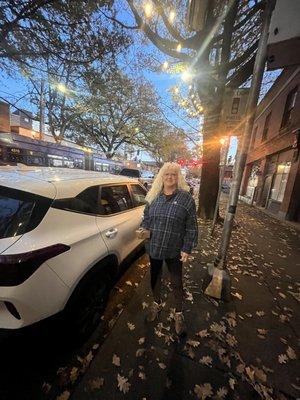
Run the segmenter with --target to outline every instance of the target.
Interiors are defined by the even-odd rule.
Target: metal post
[[[230,141],[230,137],[231,136],[227,137],[225,143],[224,156],[224,160],[222,165],[221,166],[220,170],[219,185],[216,203],[214,211],[214,215],[210,234],[212,236],[214,232],[215,226],[217,222],[218,216],[219,206],[222,189],[222,185],[225,173],[229,148]]]
[[[215,260],[214,265],[220,269],[226,268],[226,259],[230,241],[233,224],[238,201],[239,194],[245,165],[253,127],[257,103],[265,67],[267,44],[268,35],[271,17],[275,2],[272,0],[267,0],[264,15],[263,24],[256,57],[250,91],[246,109],[246,121],[244,134],[242,140],[241,151],[237,160],[236,173],[230,189],[228,208],[224,223],[220,245],[217,258]]]
[[[40,122],[39,127],[40,139],[43,140],[44,136],[44,131],[45,117],[44,113],[45,113],[44,91],[45,83],[44,79],[41,79],[41,92],[40,96],[39,113],[39,118]]]

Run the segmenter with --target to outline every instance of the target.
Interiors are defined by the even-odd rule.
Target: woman
[[[187,261],[190,253],[197,243],[198,235],[198,231],[195,202],[189,192],[189,188],[185,181],[178,164],[174,163],[165,163],[155,179],[151,188],[146,197],[147,203],[144,212],[144,216],[141,226],[143,230],[144,237],[150,236],[150,239],[146,246],[150,257],[151,277],[151,284],[154,300],[151,306],[147,319],[150,323],[155,320],[161,308],[161,278],[163,261],[165,261],[169,271],[176,304],[176,310],[174,319],[175,323],[175,331],[180,336],[185,334],[185,327],[184,318],[182,312],[183,295],[182,272],[182,263]]]

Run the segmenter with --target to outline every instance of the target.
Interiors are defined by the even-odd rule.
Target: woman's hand
[[[189,254],[181,251],[181,256],[180,261],[184,262],[183,263],[188,261]]]

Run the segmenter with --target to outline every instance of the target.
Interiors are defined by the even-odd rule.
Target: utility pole
[[[255,61],[251,86],[246,109],[246,120],[244,134],[242,139],[241,150],[237,162],[236,169],[230,191],[227,212],[225,218],[218,254],[214,261],[214,264],[209,266],[207,275],[204,279],[203,285],[203,289],[206,294],[210,296],[228,301],[230,300],[230,277],[226,269],[227,254],[229,246],[234,219],[236,211],[241,184],[251,138],[255,115],[256,108],[265,67],[267,48],[267,42],[272,12],[274,8],[276,0],[266,0],[266,4],[263,17],[262,29]]]
[[[44,136],[45,115],[45,103],[44,96],[45,82],[43,78],[41,80],[41,90],[39,106],[39,118],[40,122],[39,126],[40,140],[43,140]]]
[[[212,236],[214,232],[215,226],[217,222],[219,211],[219,205],[222,189],[222,185],[225,173],[226,168],[229,149],[230,141],[230,136],[229,136],[225,138],[225,143],[224,141],[225,146],[223,148],[223,163],[221,160],[221,164],[219,180],[219,186],[217,198],[214,212],[213,221],[212,223],[210,235]]]

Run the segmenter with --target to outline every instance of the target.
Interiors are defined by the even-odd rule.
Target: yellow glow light
[[[175,11],[172,10],[169,15],[169,21],[172,23],[174,20],[176,16],[176,15]]]
[[[167,70],[169,66],[169,63],[166,61],[165,61],[162,66],[163,70]]]
[[[137,126],[135,129],[135,132],[138,132],[139,130],[139,128]]]
[[[177,95],[179,92],[179,88],[177,87],[175,87],[174,91]]]
[[[152,14],[153,10],[153,6],[151,2],[148,2],[144,4],[144,10],[146,17],[150,17]]]
[[[226,138],[221,138],[219,141],[221,145],[224,145],[226,142]]]
[[[60,92],[65,93],[67,92],[67,88],[64,84],[60,83],[58,85],[57,83],[57,88]]]
[[[178,51],[176,52],[180,52],[182,48],[182,45],[179,43],[177,46],[176,50]]]
[[[191,80],[192,79],[192,75],[189,71],[185,71],[181,76],[182,80],[185,82],[187,82]]]

